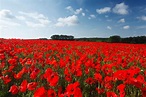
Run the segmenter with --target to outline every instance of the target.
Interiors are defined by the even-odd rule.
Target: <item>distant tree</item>
[[[109,38],[109,42],[116,43],[121,42],[121,37],[117,35],[113,36],[110,36]]]
[[[59,39],[59,35],[53,35],[52,34],[51,39],[55,40]]]

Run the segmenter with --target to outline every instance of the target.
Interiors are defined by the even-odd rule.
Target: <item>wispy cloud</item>
[[[96,18],[96,16],[92,14],[89,16],[92,18]]]
[[[146,29],[146,25],[141,25],[143,26],[138,26],[137,29]]]
[[[111,11],[111,8],[109,7],[103,7],[105,8],[97,9],[96,8],[96,12],[99,14],[102,14],[107,13]]]
[[[125,3],[121,3],[119,4],[115,4],[117,5],[113,8],[113,12],[117,14],[124,15],[128,14],[129,13],[128,10],[128,5],[125,5]]]
[[[109,26],[107,26],[107,29],[111,30],[113,29]]]
[[[144,15],[140,17],[137,18],[144,21],[146,21],[146,16]]]
[[[73,6],[68,6],[64,9],[70,10],[69,11],[74,14],[78,14],[82,13],[83,9],[81,8],[75,10],[71,7]]]
[[[130,28],[130,26],[128,25],[126,26],[124,26],[123,29],[125,29],[125,30]]]
[[[16,22],[7,20],[0,20],[0,26],[10,27],[11,26],[20,26],[20,24]]]
[[[88,17],[89,21],[91,19],[95,19],[97,17],[93,14],[92,14]]]
[[[78,24],[79,23],[78,18],[76,15],[71,15],[73,16],[69,16],[64,18],[60,18],[56,21],[59,21],[54,25],[58,27],[69,26],[73,26]]]
[[[85,16],[87,14],[83,13],[82,12],[82,16]]]
[[[125,23],[125,19],[123,18],[119,20],[118,23]]]
[[[70,6],[67,6],[65,9],[69,10],[70,12],[74,13],[74,9]]]
[[[27,26],[32,27],[45,27],[50,23],[52,22],[47,18],[49,17],[47,17],[42,14],[35,12],[31,13],[23,12],[19,12],[22,16],[17,17],[22,20],[23,19],[25,19],[25,21],[27,25]]]
[[[77,9],[76,10],[74,13],[76,14],[80,14],[81,13],[83,9],[81,8]]]

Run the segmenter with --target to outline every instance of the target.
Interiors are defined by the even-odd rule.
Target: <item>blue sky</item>
[[[51,35],[58,34],[72,35],[76,37],[108,37],[112,35],[120,35],[121,37],[136,36],[146,35],[146,1],[144,0],[0,0],[0,37],[3,38],[39,38],[43,37],[50,38]]]

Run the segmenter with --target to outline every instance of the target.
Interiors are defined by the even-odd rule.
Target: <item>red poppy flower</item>
[[[59,78],[59,77],[57,73],[52,73],[47,79],[48,83],[49,81],[50,86],[56,86],[57,82],[58,84]]]
[[[53,89],[49,89],[48,92],[48,97],[56,97],[56,93]]]
[[[7,75],[5,76],[3,76],[2,79],[4,82],[4,84],[9,84],[7,83],[11,82],[11,78]]]
[[[5,59],[5,55],[4,54],[0,54],[0,60],[4,60]]]
[[[76,88],[74,92],[74,97],[82,97],[82,93],[80,88]]]
[[[118,97],[116,93],[112,92],[108,92],[106,93],[107,97]]]
[[[20,70],[19,73],[15,74],[14,77],[15,79],[19,79],[23,77],[21,76],[26,72],[26,68],[24,68],[26,67],[22,68],[21,72]]]
[[[101,94],[104,93],[104,89],[96,88],[96,91],[99,93],[97,94]]]
[[[72,78],[70,74],[66,74],[68,75],[65,75],[65,80],[69,82],[73,81],[72,80]]]
[[[14,67],[17,63],[16,59],[12,58],[14,59],[9,59],[8,61],[10,65],[14,65]]]
[[[66,93],[68,96],[73,95],[74,95],[76,90],[79,86],[80,85],[79,82],[74,82],[76,83],[70,84],[68,85],[66,89]]]
[[[30,78],[33,79],[35,79],[40,71],[39,69],[34,69],[36,70],[32,71],[31,75],[30,73]]]
[[[41,87],[37,89],[34,93],[34,97],[47,97],[47,92],[44,87]],[[49,97],[50,97],[50,96],[49,95]]]
[[[36,88],[37,84],[36,82],[31,82],[30,84],[29,82],[27,86],[28,90],[34,90]]]
[[[125,97],[125,85],[123,84],[119,84],[121,85],[117,86],[117,88],[120,92],[120,97]]]
[[[25,92],[27,88],[27,84],[28,84],[27,80],[23,80],[20,86],[20,92]]]
[[[125,91],[125,85],[123,84],[121,84],[117,86],[117,89],[120,91]]]
[[[142,93],[142,97],[146,97],[146,87],[142,88],[141,89]]]
[[[46,69],[44,76],[44,78],[46,78],[47,80],[48,76],[50,76],[52,73],[53,72],[51,68],[47,68],[49,69]]]
[[[91,84],[95,83],[95,80],[92,78],[90,77],[86,79],[85,82],[91,85]]]
[[[14,86],[11,86],[9,92],[11,92],[13,95],[18,93],[19,90],[17,86],[16,85],[12,85]]]
[[[102,77],[100,73],[96,73],[95,72],[94,77],[97,81],[102,82]]]

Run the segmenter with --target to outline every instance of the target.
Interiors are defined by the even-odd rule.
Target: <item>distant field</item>
[[[32,40],[4,39],[0,39],[0,97],[141,97],[141,96],[145,97],[146,93],[146,45],[142,44],[131,44],[115,43],[93,42],[70,41],[40,40]]]

